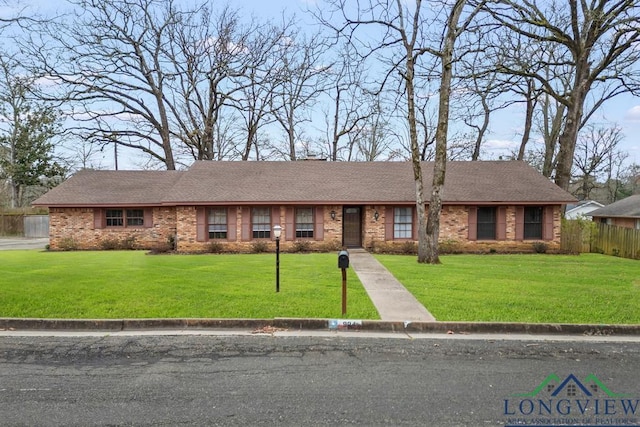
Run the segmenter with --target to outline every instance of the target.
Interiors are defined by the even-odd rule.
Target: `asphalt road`
[[[573,375],[586,385],[585,378],[593,373],[610,392],[624,393],[637,401],[640,396],[640,342],[517,341],[494,339],[397,339],[332,336],[197,336],[138,336],[46,337],[0,336],[0,424],[4,426],[72,426],[101,425],[171,426],[186,425],[368,425],[468,426],[515,425],[516,418],[531,419],[539,412],[523,415],[536,400],[532,398],[521,407],[523,400],[513,394],[531,392],[553,373],[563,380]],[[624,414],[619,402],[613,402],[617,413],[604,415],[604,396],[599,409],[595,407],[596,394],[581,420],[600,421],[624,417],[626,425],[640,425],[640,405],[635,414]],[[579,408],[573,403],[567,416],[577,416]],[[566,406],[556,406],[552,411],[566,412]]]

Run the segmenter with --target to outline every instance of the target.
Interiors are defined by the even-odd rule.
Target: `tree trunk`
[[[581,125],[584,101],[589,90],[586,77],[582,77],[582,73],[577,72],[576,80],[578,87],[574,89],[574,95],[570,101],[567,110],[567,117],[564,129],[559,139],[559,149],[556,170],[555,182],[558,186],[566,191],[569,191],[571,172],[577,140],[578,131]]]
[[[536,105],[535,94],[532,81],[528,80],[527,83],[527,94],[526,105],[525,124],[520,146],[517,158],[517,160],[522,161],[524,158],[526,146],[529,139],[532,126],[534,110]]]
[[[418,263],[424,263],[428,262],[428,254],[426,220],[424,198],[424,194],[421,157],[419,151],[416,119],[415,112],[414,71],[414,64],[412,54],[407,54],[407,64],[406,81],[408,118],[411,146],[411,155],[416,193],[416,208],[418,220]]]
[[[426,243],[427,249],[426,262],[430,264],[440,264],[438,245],[442,199],[441,195],[445,180],[447,156],[447,147],[449,112],[451,85],[453,74],[453,57],[455,41],[457,37],[457,25],[466,0],[457,0],[452,9],[448,20],[447,31],[443,44],[441,55],[441,61],[442,73],[440,85],[438,119],[436,135],[435,160],[434,164],[431,196],[429,206],[426,231],[427,235]]]
[[[489,106],[486,101],[485,97],[482,97],[483,112],[483,121],[482,125],[479,130],[475,143],[474,151],[472,155],[472,161],[476,161],[479,159],[481,146],[485,134],[488,128],[490,119],[490,111]]]

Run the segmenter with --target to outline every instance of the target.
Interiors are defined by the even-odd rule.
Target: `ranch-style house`
[[[170,242],[177,252],[189,253],[209,251],[213,243],[218,250],[250,253],[256,242],[264,242],[269,247],[274,244],[273,225],[282,225],[281,246],[283,250],[302,244],[309,249],[334,250],[343,247],[362,247],[372,250],[394,250],[417,240],[416,195],[412,166],[409,162],[338,162],[316,161],[274,162],[239,162],[197,161],[189,169],[182,171],[122,171],[86,170],[79,172],[35,201],[33,205],[48,207],[50,218],[50,249],[102,249],[106,242],[122,241],[141,249],[164,248]],[[535,242],[543,242],[550,251],[559,250],[562,206],[577,200],[522,161],[492,161],[448,162],[443,198],[440,238],[443,249],[459,252],[532,252]],[[424,161],[423,168],[426,204],[429,200],[433,164]]]

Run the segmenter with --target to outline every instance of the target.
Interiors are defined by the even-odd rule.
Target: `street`
[[[404,339],[360,336],[355,333],[340,336],[202,335],[172,336],[0,336],[0,424],[7,426],[131,425],[140,426],[213,425],[383,425],[462,426],[521,425],[526,422],[575,422],[597,425],[640,425],[640,339],[617,342],[523,340],[475,339],[471,337]],[[576,403],[567,398],[559,400],[538,390],[536,397],[513,397],[533,390],[555,375],[566,383],[556,384],[558,391],[577,377],[579,399],[591,377],[601,388],[591,385],[589,397]],[[597,402],[596,390],[610,393]]]

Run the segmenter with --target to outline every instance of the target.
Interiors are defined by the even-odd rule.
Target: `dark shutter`
[[[394,207],[390,206],[385,206],[385,241],[390,241],[394,240]]]
[[[227,241],[237,241],[237,207],[229,207],[227,211]]]
[[[207,241],[208,234],[207,231],[207,210],[203,207],[196,207],[196,241],[203,242]]]
[[[93,213],[94,211],[94,229],[100,229],[105,227],[105,225],[104,210],[99,208],[94,208]]]
[[[315,240],[321,241],[324,240],[324,206],[319,206],[315,208],[315,227],[314,234]]]
[[[477,240],[477,206],[470,206],[468,209],[468,240],[473,241]]]
[[[143,220],[145,228],[149,228],[153,227],[153,208],[145,208],[144,211],[144,216]]]
[[[412,234],[413,240],[419,240],[419,223],[418,219],[417,208],[416,207],[412,207],[412,216],[413,220],[412,225]]]
[[[501,206],[497,208],[496,240],[506,240],[506,207]]]
[[[543,213],[543,240],[553,240],[554,236],[554,232],[553,228],[554,222],[554,206],[545,206]]]

